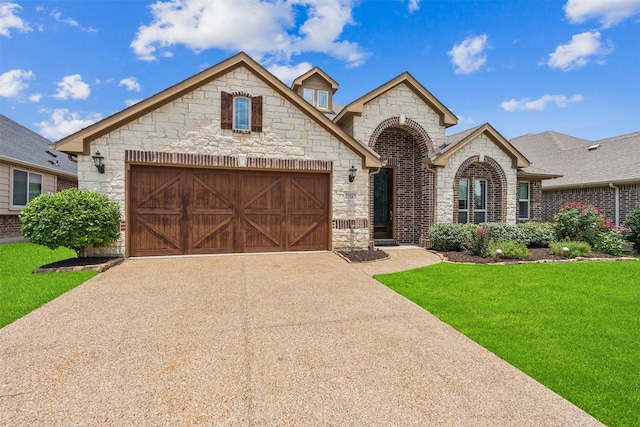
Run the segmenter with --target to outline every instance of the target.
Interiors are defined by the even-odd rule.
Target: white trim
[[[530,181],[518,181],[518,215],[517,220],[529,220],[531,216],[531,185]],[[527,199],[520,199],[520,184],[527,184]],[[527,202],[527,213],[526,217],[522,217],[522,211],[520,208],[520,202]]]
[[[233,105],[232,120],[232,130],[244,132],[251,132],[251,116],[252,102],[251,98],[246,96],[242,96],[238,95],[239,96],[233,96],[233,102],[232,100]],[[247,104],[247,129],[239,128],[235,125],[237,125],[236,119],[237,115],[236,101],[241,100],[246,100]]]

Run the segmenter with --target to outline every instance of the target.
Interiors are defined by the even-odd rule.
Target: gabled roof
[[[377,88],[349,104],[334,118],[334,122],[339,123],[347,117],[351,115],[361,115],[363,111],[364,105],[382,94],[399,85],[404,84],[408,87],[440,116],[440,125],[447,127],[457,124],[458,120],[456,116],[446,107],[408,72],[404,72],[395,78]]]
[[[16,122],[0,114],[0,160],[2,160],[27,167],[39,169],[55,175],[61,175],[75,178],[77,174],[77,165],[68,158],[67,154],[49,148],[50,141]]]
[[[520,168],[530,166],[530,163],[525,156],[512,145],[494,128],[488,123],[484,124],[447,137],[444,146],[438,148],[430,155],[429,160],[433,166],[446,166],[448,162],[449,157],[482,134],[486,135],[490,139],[501,149],[512,158],[513,166]]]
[[[282,96],[302,111],[313,120],[339,140],[344,143],[363,158],[364,167],[380,167],[379,155],[369,148],[359,143],[322,114],[259,64],[243,52],[241,52],[163,91],[129,107],[90,126],[62,139],[55,144],[56,149],[69,153],[76,153],[89,154],[89,143],[162,106],[240,67],[244,67]]]
[[[541,133],[524,135],[513,139],[510,142],[526,155],[536,167],[561,173],[562,177],[555,180],[543,183],[543,189],[597,186],[612,184],[636,183],[640,182],[640,131],[605,139],[590,141],[554,132],[549,131]]]
[[[302,85],[305,80],[312,76],[317,74],[331,85],[332,89],[332,93],[335,93],[339,86],[337,82],[333,79],[321,69],[316,66],[293,81],[291,88],[295,91]]]

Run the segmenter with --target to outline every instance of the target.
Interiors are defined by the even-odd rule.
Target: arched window
[[[250,118],[251,114],[250,102],[249,98],[236,96],[238,97],[234,97],[233,120],[233,130],[249,131],[251,122]]]

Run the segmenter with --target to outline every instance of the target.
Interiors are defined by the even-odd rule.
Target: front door
[[[382,168],[379,173],[374,175],[374,239],[390,239],[394,238],[393,233],[394,201],[394,186],[393,182],[394,168]]]

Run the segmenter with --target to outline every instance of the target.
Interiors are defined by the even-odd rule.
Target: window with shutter
[[[233,96],[229,93],[225,92],[221,92],[221,129],[233,129]]]
[[[263,97],[259,96],[253,97],[245,93],[233,93],[221,92],[221,128],[244,132],[250,131],[253,132],[262,132],[262,105]]]
[[[251,97],[251,132],[262,132],[262,96]]]

